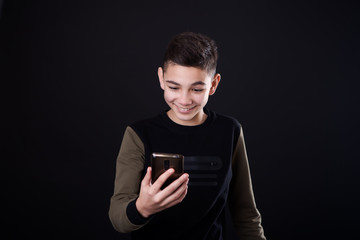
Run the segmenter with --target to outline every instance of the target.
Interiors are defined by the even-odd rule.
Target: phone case
[[[152,153],[151,157],[152,175],[152,183],[154,183],[160,175],[170,168],[173,168],[175,171],[168,179],[164,184],[162,187],[162,189],[169,185],[172,182],[182,175],[184,172],[184,156],[180,154],[164,153]]]

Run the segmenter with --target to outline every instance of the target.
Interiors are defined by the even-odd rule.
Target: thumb
[[[152,173],[151,175],[152,170],[150,166],[149,168],[148,166],[146,174],[143,179],[143,183],[146,185],[151,185],[151,177]]]

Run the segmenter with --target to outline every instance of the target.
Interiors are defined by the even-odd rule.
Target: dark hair
[[[215,74],[216,70],[218,55],[217,51],[217,47],[215,41],[206,36],[202,34],[190,32],[184,32],[174,36],[170,41],[167,47],[166,51],[164,55],[163,64],[164,71],[166,71],[167,66],[170,64],[177,64],[183,66],[192,67],[196,67],[206,71],[210,75]]]

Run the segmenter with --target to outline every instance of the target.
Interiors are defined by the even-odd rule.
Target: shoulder
[[[160,117],[161,119],[161,114],[158,114],[158,115],[150,117],[135,121],[134,122],[130,124],[130,128],[131,126],[134,130],[138,129],[141,129],[148,126],[157,123],[155,122],[159,122]]]
[[[225,133],[226,132],[231,134],[233,139],[233,141],[237,141],[237,140],[241,134],[242,128],[242,126],[239,121],[235,118],[231,116],[225,114],[217,113],[213,111],[209,111],[209,114],[212,115],[212,116],[214,123],[217,127],[215,128],[223,129],[221,130]]]
[[[241,129],[241,125],[239,121],[235,118],[231,116],[224,114],[223,114],[209,110],[209,112],[212,116],[213,114],[214,121],[218,123],[219,124],[228,125],[226,126],[231,126],[236,129]]]
[[[158,133],[163,130],[166,125],[166,120],[165,122],[164,117],[165,113],[160,113],[156,115],[151,117],[145,118],[141,120],[135,121],[129,125],[140,137],[140,138],[144,140],[149,134],[154,133]]]

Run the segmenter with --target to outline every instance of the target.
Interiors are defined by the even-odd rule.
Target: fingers
[[[153,184],[153,188],[157,191],[160,191],[161,188],[166,181],[175,171],[173,168],[170,168],[161,175],[159,177]]]
[[[187,186],[189,179],[189,175],[186,173],[185,173],[177,179],[175,180],[160,193],[159,194],[162,198],[166,198],[173,194],[176,191],[182,186],[187,188]]]
[[[186,196],[188,187],[189,175],[186,173],[181,176],[164,189],[162,191],[160,188],[170,176],[174,173],[174,169],[170,169],[165,172],[151,185],[151,170],[150,166],[147,170],[147,172],[142,181],[139,196],[136,202],[136,206],[139,212],[142,216],[146,217],[170,207],[171,207],[181,202]]]
[[[164,189],[162,193],[165,193],[165,191],[169,191],[171,192],[170,195],[165,198],[162,204],[163,204],[164,207],[168,208],[173,206],[181,202],[185,197],[187,193],[188,188],[188,184],[189,180],[188,175],[186,176],[185,174],[171,184],[165,189]],[[177,181],[180,180],[182,181]]]
[[[151,183],[151,171],[152,171],[151,167],[148,167],[147,170],[146,174],[143,179],[142,182],[142,183],[146,185],[150,185]]]

